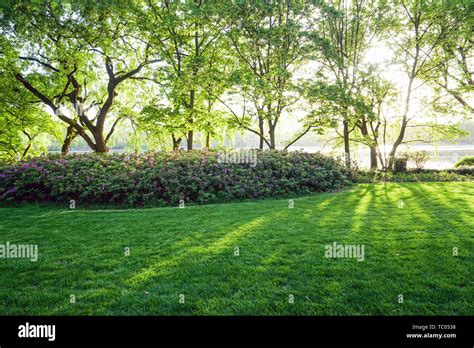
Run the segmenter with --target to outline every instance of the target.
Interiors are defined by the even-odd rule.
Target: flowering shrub
[[[64,204],[72,199],[81,204],[111,204],[123,206],[150,206],[177,205],[181,201],[193,203],[203,203],[294,194],[301,194],[340,189],[349,183],[348,174],[338,162],[320,154],[311,154],[299,152],[259,151],[257,165],[253,166],[246,163],[220,163],[219,158],[221,154],[215,151],[176,151],[140,154],[112,154],[106,155],[92,154],[72,155],[65,157],[54,155],[8,166],[0,169],[0,200],[19,202],[58,202]]]

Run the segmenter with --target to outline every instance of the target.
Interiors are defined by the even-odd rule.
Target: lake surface
[[[472,145],[444,145],[440,146],[426,145],[419,145],[407,147],[401,145],[398,149],[399,152],[412,151],[418,151],[423,150],[429,152],[430,158],[425,165],[424,168],[435,169],[443,169],[452,168],[457,161],[461,158],[469,155],[474,157],[474,144]],[[360,146],[357,150],[351,153],[352,158],[357,161],[361,167],[369,167],[370,163],[370,154],[368,148]],[[335,150],[329,147],[325,148],[321,146],[307,147],[291,146],[289,150],[301,150],[312,153],[316,152],[320,152],[331,155],[339,154],[343,154],[342,150]],[[385,153],[389,153],[391,146],[386,146]],[[408,167],[415,167],[415,165],[409,161],[408,163]]]

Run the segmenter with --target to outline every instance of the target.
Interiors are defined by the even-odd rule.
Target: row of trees
[[[174,150],[184,145],[193,150],[196,132],[204,135],[206,148],[226,130],[246,130],[258,136],[259,147],[275,149],[280,143],[277,138],[277,126],[293,107],[307,111],[301,120],[301,131],[283,144],[287,148],[309,132],[334,129],[344,148],[347,166],[351,163],[351,144],[360,143],[370,147],[372,167],[391,168],[398,147],[404,142],[408,126],[420,127],[420,138],[409,141],[425,141],[457,135],[457,128],[445,122],[417,121],[415,116],[433,115],[447,119],[453,114],[471,113],[472,69],[470,65],[472,52],[473,4],[467,0],[439,1],[420,0],[388,1],[354,0],[302,1],[136,0],[132,1],[44,0],[21,1],[9,0],[3,5],[0,26],[0,83],[3,92],[0,101],[0,151],[7,156],[26,157],[38,136],[44,132],[62,140],[62,153],[67,154],[74,138],[81,137],[94,152],[108,152],[109,142],[117,128],[129,123],[151,137],[167,137]],[[397,64],[407,80],[402,102],[394,84],[383,77],[383,69],[366,61],[371,49],[381,43],[395,48],[391,64]],[[413,93],[421,87],[430,89],[430,95],[422,115],[412,113]],[[390,153],[384,153],[382,144],[393,143]]]

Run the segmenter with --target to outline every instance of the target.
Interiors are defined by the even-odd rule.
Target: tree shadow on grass
[[[437,196],[423,185],[402,185],[390,184],[389,188],[384,186],[383,194],[379,194],[374,186],[373,197],[368,212],[372,211],[380,215],[378,219],[372,214],[366,214],[365,223],[357,232],[366,246],[367,260],[359,270],[358,276],[361,289],[354,288],[354,284],[348,283],[344,289],[344,294],[350,294],[345,300],[357,302],[361,308],[365,308],[365,314],[452,314],[464,309],[458,307],[465,297],[454,285],[467,275],[467,262],[460,266],[456,265],[458,261],[450,255],[451,249],[448,245],[458,239],[451,231],[459,226],[450,219],[439,214],[447,207],[439,204]],[[398,297],[401,293],[405,297],[404,304],[398,304]],[[405,205],[400,210],[396,202],[401,199]],[[468,238],[467,234],[463,233],[461,238]],[[380,206],[386,208],[381,211]]]
[[[456,198],[457,204],[464,212],[461,220],[454,222],[439,214],[439,210],[446,208],[448,198],[436,197],[430,205],[422,203],[434,194],[424,186],[388,184],[382,185],[362,185],[351,191],[294,199],[295,209],[288,209],[288,202],[284,200],[252,203],[155,210],[114,215],[113,226],[107,212],[58,214],[60,220],[39,222],[49,237],[41,255],[48,261],[40,265],[42,275],[19,279],[18,287],[38,279],[39,289],[31,289],[36,304],[48,314],[252,314],[268,315],[289,314],[454,314],[459,309],[460,293],[451,285],[467,274],[469,261],[444,257],[442,238],[473,246],[467,234],[457,235],[452,230],[469,222],[467,213],[468,199]],[[358,262],[354,259],[324,259],[324,245],[333,243],[365,244],[365,262]],[[79,301],[73,306],[67,303],[69,292],[76,292]],[[15,308],[31,305],[32,298],[15,301]],[[397,295],[401,292],[406,296],[405,305],[397,305]],[[123,256],[123,246],[131,246],[131,257]],[[66,248],[60,255],[52,247],[63,244]],[[185,304],[178,303],[179,293],[186,296]],[[406,201],[403,210],[397,207],[399,199]],[[295,295],[295,304],[289,304],[289,294]],[[76,234],[68,230],[68,223],[78,230]],[[460,261],[463,267],[458,269],[451,263]],[[22,266],[21,270],[27,273],[31,266]],[[468,285],[462,290],[468,299]],[[234,256],[235,247],[239,247],[239,256]],[[433,234],[438,227],[443,231]],[[447,294],[447,305],[442,302]],[[439,294],[433,287],[443,290]],[[48,304],[41,304],[47,298]],[[447,272],[457,273],[446,276]]]
[[[203,243],[203,236],[198,236],[194,246],[189,245],[179,254],[168,257],[164,255],[134,274],[126,280],[124,285],[132,289],[148,289],[152,292],[163,294],[161,304],[154,309],[159,313],[173,313],[191,313],[199,309],[180,306],[177,302],[177,295],[185,289],[197,296],[202,302],[231,300],[232,303],[245,303],[250,298],[258,297],[260,301],[265,301],[268,297],[273,298],[276,289],[283,287],[299,274],[298,270],[303,259],[301,253],[306,253],[305,257],[314,253],[310,244],[321,243],[320,234],[317,229],[308,233],[308,220],[301,221],[293,219],[294,215],[309,215],[308,219],[313,218],[315,210],[319,216],[316,222],[310,221],[309,225],[317,226],[322,220],[338,221],[338,215],[344,213],[339,209],[334,209],[330,202],[337,200],[340,194],[336,194],[315,204],[314,199],[295,199],[295,209],[289,209],[285,201],[281,201],[281,208],[260,211],[267,216],[242,216],[241,220],[247,221],[221,235],[222,236]],[[240,249],[240,255],[236,257],[233,253],[236,246]],[[235,311],[244,311],[243,307],[237,305]],[[197,295],[203,291],[210,292],[203,295]],[[116,301],[111,307],[118,306]],[[359,198],[353,197],[354,202]],[[322,255],[316,255],[320,259]]]
[[[313,266],[321,262],[324,251],[323,245],[330,238],[343,234],[344,229],[331,228],[339,225],[341,221],[346,219],[344,209],[336,209],[339,204],[355,204],[368,190],[361,190],[356,194],[352,193],[348,199],[346,194],[336,194],[315,204],[314,199],[295,199],[295,209],[289,209],[283,200],[281,210],[273,211],[267,220],[238,240],[215,242],[226,247],[210,252],[214,249],[210,245],[188,249],[185,253],[172,261],[172,267],[164,268],[161,272],[153,273],[158,264],[151,265],[146,273],[149,278],[136,286],[141,287],[156,284],[175,284],[176,294],[179,289],[188,288],[196,291],[212,284],[212,298],[206,300],[200,296],[202,302],[215,301],[216,298],[229,304],[234,304],[234,314],[263,314],[279,314],[273,310],[275,297],[282,296],[291,288],[297,289],[305,288],[309,289],[317,279]],[[250,302],[252,298],[259,302],[257,312],[249,312],[249,307],[238,305]],[[167,309],[172,313],[189,313],[193,311],[189,307],[185,310],[176,304]],[[235,258],[232,253],[235,246],[240,247],[241,255]],[[230,233],[235,235],[239,234],[238,230]],[[166,286],[156,289],[163,291]],[[305,217],[302,221],[299,216]],[[170,300],[177,302],[175,298]]]

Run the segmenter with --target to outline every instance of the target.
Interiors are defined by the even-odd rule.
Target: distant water
[[[408,148],[404,146],[400,146],[397,151],[401,152],[410,151],[418,151],[423,150],[429,152],[430,158],[424,167],[431,169],[443,169],[452,168],[459,159],[465,156],[474,156],[474,145],[444,145],[436,147],[432,145],[413,145]],[[361,167],[369,167],[370,163],[370,153],[368,147],[359,147],[358,150],[351,153],[352,158],[357,161]],[[312,153],[315,152],[321,152],[326,154],[339,155],[343,154],[342,150],[335,150],[329,147],[323,148],[322,146],[308,147],[291,146],[289,150],[301,150]],[[386,146],[385,152],[388,154],[392,146]],[[408,167],[415,167],[414,163],[409,162]]]

